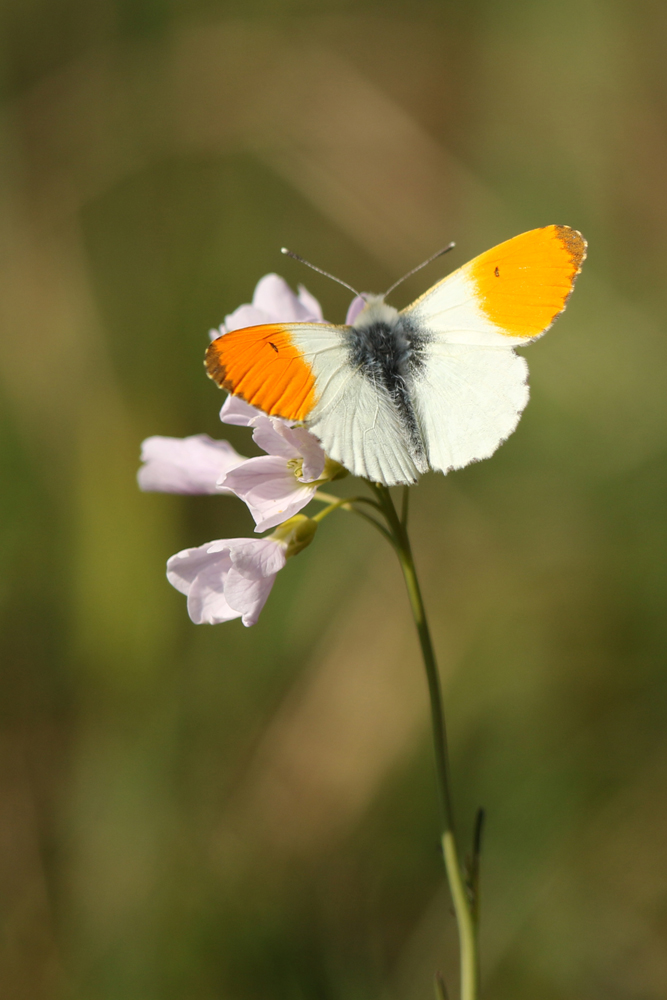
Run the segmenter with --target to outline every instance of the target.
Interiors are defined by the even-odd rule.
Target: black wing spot
[[[496,265],[494,272],[495,276],[498,277],[499,277],[499,269]]]
[[[270,347],[272,347],[276,353],[279,353],[279,349],[278,348],[273,342],[269,342]]]

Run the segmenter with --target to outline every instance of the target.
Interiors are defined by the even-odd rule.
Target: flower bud
[[[322,474],[321,481],[332,481],[344,478],[349,474],[348,470],[338,462],[328,457],[327,456],[325,463],[324,469]]]
[[[318,526],[317,521],[299,513],[281,524],[270,537],[284,545],[286,550],[285,554],[287,558],[296,555],[309,545],[313,539]]]

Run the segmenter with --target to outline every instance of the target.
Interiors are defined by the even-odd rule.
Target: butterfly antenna
[[[411,276],[433,261],[446,253],[455,247],[455,243],[451,242],[448,246],[440,250],[406,274],[393,284],[384,294],[385,298],[397,287],[404,281]]]
[[[351,286],[333,275],[314,265],[295,253],[286,248],[281,248],[281,253],[288,256],[336,282],[351,291],[357,296],[364,297],[364,296]]]

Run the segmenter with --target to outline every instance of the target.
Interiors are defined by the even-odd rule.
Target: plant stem
[[[461,1000],[478,1000],[478,973],[479,965],[477,932],[458,859],[454,832],[450,829],[443,832],[442,843],[446,870],[457,922],[459,935],[460,970],[461,984],[460,992]]]
[[[376,502],[365,497],[338,498],[329,494],[317,491],[312,499],[329,504],[311,519],[319,522],[332,512],[338,509],[354,512],[371,524],[395,547],[395,542],[393,536],[376,518],[357,508],[353,505],[363,503],[369,505],[382,512],[382,510]]]
[[[335,504],[349,510],[352,508],[344,506],[357,503],[364,504],[380,509],[379,504],[374,500],[365,496],[356,496],[345,498],[341,498],[317,489],[311,499],[329,504]]]
[[[404,485],[403,490],[401,510],[401,523],[405,532],[407,532],[408,516],[409,510],[410,488],[408,485]]]
[[[380,506],[388,522],[403,573],[422,652],[429,689],[436,769],[442,820],[442,844],[445,866],[457,922],[460,948],[461,1000],[478,1000],[478,956],[476,926],[457,854],[446,729],[439,674],[424,605],[405,522],[398,516],[388,488],[379,484],[372,484]],[[403,513],[407,513],[407,504],[404,499]]]

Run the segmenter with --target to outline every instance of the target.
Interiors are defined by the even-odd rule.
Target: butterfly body
[[[418,472],[427,472],[428,466],[423,439],[413,403],[413,387],[425,360],[425,348],[429,339],[428,332],[419,328],[386,302],[382,296],[369,296],[367,304],[351,325],[347,334],[350,364],[380,393],[384,393],[398,415],[404,434],[409,441],[412,457]]]
[[[317,323],[269,324],[233,331],[210,343],[206,362],[209,375],[220,385],[268,414],[303,423],[321,442],[327,454],[355,474],[388,485],[413,482],[429,468],[445,472],[490,456],[514,429],[528,400],[527,363],[512,348],[541,336],[563,309],[585,256],[585,242],[578,232],[563,226],[550,226],[523,234],[484,253],[442,280],[400,313],[380,296],[365,296],[366,304],[350,326]]]

